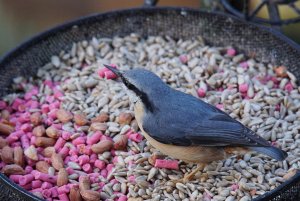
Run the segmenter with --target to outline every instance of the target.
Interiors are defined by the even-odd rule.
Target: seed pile
[[[300,124],[300,93],[294,76],[283,66],[275,66],[257,61],[253,58],[248,58],[231,47],[212,47],[205,45],[201,37],[189,40],[180,40],[176,41],[169,37],[149,37],[145,40],[134,34],[121,38],[102,38],[74,43],[70,51],[63,51],[58,55],[51,57],[51,61],[39,69],[36,77],[27,79],[21,77],[14,79],[14,88],[18,93],[7,95],[0,103],[1,114],[0,131],[1,135],[0,140],[1,157],[0,168],[11,180],[40,197],[49,200],[92,200],[115,200],[119,201],[132,200],[210,200],[218,201],[249,200],[273,189],[295,174],[300,164],[299,134]],[[264,155],[250,153],[243,156],[234,156],[226,160],[214,162],[206,166],[204,170],[196,174],[196,179],[185,184],[173,182],[195,167],[195,164],[186,164],[164,156],[148,144],[139,132],[133,113],[133,107],[122,85],[114,80],[115,76],[102,66],[110,63],[116,64],[122,70],[141,66],[154,72],[172,87],[201,98],[205,101],[225,111],[274,145],[286,150],[289,155],[285,161],[279,162]]]

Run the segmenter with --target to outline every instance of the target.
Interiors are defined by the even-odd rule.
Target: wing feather
[[[176,96],[177,100],[176,104],[167,104],[161,109],[152,115],[146,115],[143,124],[144,130],[152,137],[161,143],[178,145],[181,146],[199,145],[206,146],[247,146],[251,147],[258,146],[271,146],[268,142],[240,123],[229,116],[229,115],[215,107],[204,102],[192,96],[186,94],[182,95],[180,92],[180,96]]]

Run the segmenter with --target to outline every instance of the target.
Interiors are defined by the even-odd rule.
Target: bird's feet
[[[195,180],[195,175],[190,173],[188,174],[186,174],[183,178],[172,180],[172,181],[174,184],[179,183],[183,183],[184,184],[189,182],[193,180],[194,178]]]
[[[176,183],[184,183],[184,184],[189,182],[193,180],[195,176],[195,173],[194,172],[190,172],[192,173],[185,174],[183,178],[176,180],[175,184]]]
[[[188,173],[186,173],[184,177],[180,179],[173,180],[174,183],[186,183],[194,179],[196,173],[200,171],[201,170],[203,170],[205,165],[203,164],[198,164],[198,165],[192,172]]]
[[[183,183],[186,183],[194,179],[195,175],[197,172],[193,173],[195,172],[192,172],[186,175],[182,178]]]

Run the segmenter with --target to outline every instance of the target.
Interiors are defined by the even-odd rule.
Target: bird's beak
[[[119,77],[122,78],[123,76],[122,77],[122,72],[116,68],[113,67],[105,64],[103,65],[110,70]]]

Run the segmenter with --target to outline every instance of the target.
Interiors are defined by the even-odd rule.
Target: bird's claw
[[[179,183],[183,183],[184,184],[189,182],[193,180],[194,179],[194,175],[190,174],[185,175],[183,178],[180,179],[177,179],[171,180],[174,184]]]

